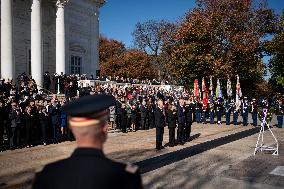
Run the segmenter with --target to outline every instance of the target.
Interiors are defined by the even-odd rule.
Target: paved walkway
[[[158,152],[155,149],[155,130],[142,131],[127,133],[110,133],[105,148],[107,156],[118,161],[135,163],[139,165],[143,174],[143,181],[145,188],[153,189],[164,188],[226,188],[284,188],[284,177],[278,176],[270,176],[269,172],[279,165],[284,166],[284,157],[281,152],[284,152],[283,148],[278,157],[267,154],[258,154],[254,157],[252,156],[259,128],[236,126],[199,125],[193,124],[193,140],[182,146],[178,146],[171,148],[167,148]],[[40,168],[46,164],[69,156],[72,152],[75,146],[75,142],[65,142],[57,145],[39,146],[11,151],[7,151],[0,153],[0,188],[26,188],[29,186],[35,170]],[[273,128],[273,130],[280,141],[284,141],[284,129]],[[254,172],[248,171],[260,164],[257,162],[262,162],[261,167],[258,171]],[[166,127],[165,131],[164,144],[168,141],[168,131]],[[266,162],[275,162],[270,164],[266,166]],[[264,177],[261,179],[252,179],[256,177]],[[275,178],[272,182],[267,180]],[[269,139],[267,143],[272,143]]]

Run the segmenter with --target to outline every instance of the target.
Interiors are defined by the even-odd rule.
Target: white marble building
[[[48,71],[53,74],[62,72],[68,74],[77,73],[81,74],[96,75],[96,71],[99,70],[99,56],[98,52],[99,34],[99,8],[106,2],[103,0],[1,0],[1,77],[6,79],[11,78],[16,78],[16,76],[24,72],[31,74],[38,84],[42,84],[44,71]]]

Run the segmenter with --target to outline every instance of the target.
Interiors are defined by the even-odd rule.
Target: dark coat
[[[60,189],[64,188],[73,189],[119,189],[141,189],[142,187],[141,177],[139,171],[137,167],[115,162],[105,157],[102,151],[96,149],[84,148],[77,148],[74,152],[69,158],[47,165],[41,172],[37,173],[33,185],[32,189]]]
[[[17,110],[11,110],[9,114],[9,118],[11,122],[11,127],[17,127],[17,125],[21,123],[21,113],[19,114],[17,114]],[[18,111],[20,111],[19,109]]]
[[[29,114],[25,113],[24,116],[25,124],[26,128],[28,128],[29,129],[34,127],[34,124],[35,118],[33,114]]]
[[[165,127],[166,125],[166,118],[163,111],[165,110],[159,108],[158,106],[155,110],[154,114],[155,118],[155,126],[158,127]]]
[[[146,119],[147,115],[148,115],[148,111],[147,107],[146,107],[143,105],[142,104],[140,108],[141,114],[141,119]]]
[[[178,122],[180,124],[184,124],[185,122],[185,109],[183,107],[179,106],[178,106],[177,110]]]
[[[45,113],[39,113],[39,120],[41,125],[43,125],[47,126],[49,123],[49,116],[44,114]]]
[[[54,125],[57,125],[55,124],[59,125],[61,122],[60,112],[60,108],[59,105],[55,106],[52,106],[52,105],[48,107],[48,113],[51,119],[51,123]]]
[[[176,127],[177,119],[177,115],[175,111],[168,110],[167,116],[168,126],[170,128],[175,128]]]
[[[121,108],[121,125],[126,126],[127,126],[127,121],[128,117],[127,116],[127,112],[125,108]]]
[[[189,122],[193,122],[192,118],[193,119],[194,108],[194,104],[192,103],[188,104],[185,106],[186,121]]]

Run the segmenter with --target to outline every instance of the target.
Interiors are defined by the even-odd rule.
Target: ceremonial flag
[[[212,97],[213,99],[213,85],[212,76],[210,76],[210,87],[209,85],[210,94]]]
[[[227,96],[230,97],[232,96],[232,93],[231,82],[229,78],[227,81]]]
[[[240,97],[242,97],[242,94],[239,80],[239,76],[237,74],[237,78],[236,91],[236,101],[239,100]]]
[[[204,76],[202,79],[202,92],[207,92],[205,81]]]
[[[194,84],[194,96],[199,97],[200,91],[198,81],[198,79],[195,79]]]
[[[220,83],[219,79],[217,79],[217,83],[216,92],[216,97],[219,98],[223,98],[222,91],[222,87]]]

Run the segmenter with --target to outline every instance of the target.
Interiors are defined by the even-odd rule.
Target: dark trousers
[[[165,127],[156,127],[156,149],[161,149],[163,140],[164,128]]]
[[[206,124],[206,112],[204,110],[202,113],[202,123]]]
[[[186,141],[189,139],[191,133],[191,129],[192,123],[193,122],[189,121],[187,123],[186,121],[185,130],[185,137],[184,137]]]
[[[257,126],[257,112],[252,112],[252,114],[253,126]]]
[[[118,115],[116,117],[116,129],[121,129],[121,117],[122,116]]]
[[[283,124],[283,115],[277,115],[277,119],[278,123],[277,126],[278,128],[282,128]]]
[[[242,115],[243,119],[243,126],[247,126],[248,124],[248,112],[244,112]]]
[[[221,111],[217,111],[216,114],[217,112],[217,122],[220,123],[221,123],[221,118],[222,114]]]
[[[1,146],[3,143],[4,127],[4,122],[0,122],[0,149],[1,147]]]
[[[168,128],[169,130],[169,144],[170,146],[174,146],[175,144],[175,127],[170,127]]]
[[[177,139],[178,143],[183,143],[184,141],[184,125],[186,124],[182,123],[179,123],[178,126],[177,135]]]
[[[144,130],[146,129],[146,118],[145,117],[141,117],[141,129]]]
[[[53,134],[53,142],[58,142],[59,129],[59,125],[57,124],[52,124]]]
[[[214,112],[212,111],[210,111],[209,115],[210,113],[210,124],[214,124]]]
[[[200,112],[195,112],[195,118],[197,123],[200,123],[201,119],[200,121],[201,118],[200,117]]]
[[[16,127],[11,127],[10,138],[10,147],[18,147],[18,146],[20,142],[20,136],[19,129],[20,127],[18,126]]]
[[[48,125],[47,123],[41,123],[41,137],[42,135],[41,141],[44,143],[46,143],[47,139],[46,135],[47,131],[46,133]]]
[[[238,125],[238,112],[234,112],[233,115],[233,119],[234,125]]]
[[[26,133],[25,138],[26,136],[25,140],[25,144],[27,145],[31,145],[32,141],[32,130],[31,125],[27,125],[26,128],[26,130],[25,135]]]
[[[226,112],[226,125],[230,125],[230,118],[231,112]]]

